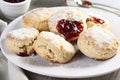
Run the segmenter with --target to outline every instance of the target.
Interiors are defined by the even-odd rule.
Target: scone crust
[[[71,44],[63,39],[63,38],[57,35],[57,36],[56,38],[56,34],[50,32],[46,32],[45,31],[41,32],[37,38],[37,39],[34,43],[34,50],[35,50],[37,54],[46,59],[53,62],[64,63],[69,62],[74,55],[75,53],[75,48],[71,45],[73,44]],[[71,49],[67,49],[66,46],[69,48]],[[48,34],[50,36],[45,36]],[[53,36],[55,37],[52,37]]]
[[[27,33],[24,32],[19,34],[22,34],[17,36],[17,32],[16,34],[17,31],[20,32],[20,31],[16,30],[14,30],[9,33],[8,34],[5,40],[6,45],[10,50],[19,55],[21,53],[23,53],[24,55],[24,53],[28,55],[31,55],[34,50],[33,49],[33,43],[35,39],[36,39],[38,34],[39,34],[38,30],[32,28],[32,29],[34,30],[31,31],[33,35],[30,35],[29,32]],[[30,28],[23,28],[28,30],[31,29],[31,28]],[[23,29],[22,27],[21,32],[23,30]],[[24,36],[25,37],[22,36],[23,34]],[[21,36],[23,37],[20,37]]]
[[[32,54],[33,50],[33,45],[32,47],[33,41],[31,40],[32,41],[28,40],[23,41],[25,40],[18,40],[14,38],[10,37],[12,36],[7,36],[6,40],[5,41],[6,44],[8,48],[14,52],[15,53],[19,55],[19,53],[24,53],[29,55]]]
[[[119,47],[119,41],[113,36],[109,36],[112,40],[110,43],[102,42],[101,43],[97,41],[92,37],[88,34],[90,33],[84,32],[82,33],[81,33],[78,39],[77,44],[82,53],[87,56],[94,59],[99,60],[105,60],[111,58],[116,55],[117,51]],[[98,36],[100,36],[99,34]]]
[[[48,8],[37,8],[25,14],[22,19],[23,23],[25,26],[26,27],[32,27],[38,29],[40,31],[48,31],[49,30],[48,25],[48,20],[50,16],[51,16],[53,12]]]

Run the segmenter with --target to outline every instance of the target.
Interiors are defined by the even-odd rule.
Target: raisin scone
[[[71,60],[71,58],[74,56],[75,52],[76,52],[74,47],[62,37],[59,37],[61,36],[55,34],[51,32],[42,31],[38,36],[36,42],[35,40],[33,47],[34,45],[34,49],[38,55],[39,55],[47,60],[54,62],[63,63],[65,63]]]
[[[61,10],[60,10],[56,12],[49,18],[48,23],[50,31],[60,35],[63,36],[66,40],[70,41],[75,40],[77,39],[79,34],[83,31],[86,30],[86,21],[85,23],[86,19],[84,17],[83,13],[77,8],[66,8]]]
[[[86,20],[87,28],[89,28],[93,26],[97,26],[102,27],[108,29],[109,29],[110,25],[109,26],[109,21],[105,18],[99,15],[92,13],[88,13],[86,16]]]
[[[110,58],[116,55],[117,52],[119,47],[119,42],[117,38],[108,30],[100,27],[94,26],[91,28],[90,28],[84,32],[79,35],[81,36],[79,36],[77,44],[81,52],[85,55],[91,58],[98,60],[105,60]]]
[[[49,30],[48,25],[48,20],[50,16],[51,16],[53,12],[48,8],[36,8],[38,9],[33,9],[33,10],[25,14],[22,19],[23,23],[25,26],[26,27],[32,27],[38,29],[40,31],[44,31],[42,30],[48,31]]]
[[[10,31],[7,35],[6,39],[5,40],[6,45],[9,49],[15,53],[20,56],[24,56],[22,57],[27,56],[31,55],[34,50],[33,49],[33,43],[34,41],[37,37],[39,33],[39,31],[37,29],[33,28],[21,28],[19,29]]]

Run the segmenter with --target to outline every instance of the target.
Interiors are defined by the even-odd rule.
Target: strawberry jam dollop
[[[104,24],[105,22],[105,21],[99,18],[93,17],[89,17],[91,18],[87,18],[86,21],[87,22],[92,21],[97,24]]]
[[[84,27],[82,22],[78,21],[73,21],[62,19],[58,21],[57,27],[56,27],[58,32],[63,35],[66,40],[71,40],[73,38],[78,37],[81,32],[82,32]]]

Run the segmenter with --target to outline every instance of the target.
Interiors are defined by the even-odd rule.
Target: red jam
[[[24,53],[19,53],[18,56],[24,57],[29,56],[28,54]]]
[[[4,1],[12,3],[18,3],[26,0],[4,0]]]
[[[86,22],[92,21],[96,23],[102,24],[106,22],[105,21],[99,18],[93,17],[89,18],[88,19],[87,17]]]
[[[88,6],[92,6],[92,3],[88,1],[84,0],[81,2],[83,2],[82,5]]]
[[[75,21],[71,21],[62,19],[63,20],[58,21],[57,27],[56,27],[59,33],[60,33],[64,36],[66,40],[70,40],[75,37],[76,37],[82,32],[84,27],[82,22]]]

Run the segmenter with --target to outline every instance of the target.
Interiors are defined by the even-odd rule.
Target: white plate
[[[4,41],[5,41],[5,37],[8,32],[14,29],[17,29],[23,27],[22,21],[21,18],[23,17],[19,17],[10,23],[3,32],[1,38],[0,44],[1,44],[2,51],[4,54],[8,59],[9,60],[18,66],[29,71],[40,74],[49,76],[65,78],[83,78],[96,76],[101,75],[112,72],[120,68],[120,51],[118,51],[118,54],[114,57],[108,60],[104,61],[97,61],[89,58],[83,55],[84,54],[77,53],[74,57],[72,61],[66,64],[50,63],[52,62],[47,61],[42,58],[38,56],[22,57],[20,57],[16,55],[7,49],[7,48]],[[104,13],[100,11],[93,11],[97,13],[98,13],[103,16],[104,16],[110,20],[111,25],[111,29],[114,34],[120,39],[120,17],[119,19],[116,15],[105,12]],[[90,11],[91,13],[91,10],[87,9],[81,8],[82,11],[88,12]],[[65,7],[56,7],[54,8],[51,9],[58,10],[63,8]]]

